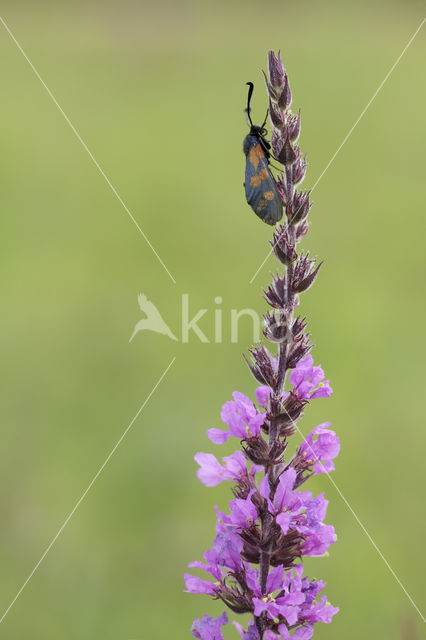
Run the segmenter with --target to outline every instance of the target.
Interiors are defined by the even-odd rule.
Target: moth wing
[[[268,224],[273,225],[281,219],[283,214],[283,204],[278,192],[274,179],[270,171],[267,160],[260,145],[255,138],[248,150],[246,163],[245,180],[245,189],[247,202],[261,219]]]

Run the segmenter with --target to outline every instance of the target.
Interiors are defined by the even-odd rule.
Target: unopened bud
[[[269,51],[268,57],[268,61],[269,75],[271,83],[274,88],[281,88],[284,84],[285,75],[285,70],[281,58],[279,51],[277,57],[273,51]]]
[[[277,104],[282,111],[285,111],[290,105],[292,100],[292,96],[287,76],[285,76],[284,85],[282,90],[278,98]]]
[[[280,152],[277,157],[278,161],[286,166],[290,165],[295,161],[297,157],[288,137],[287,136]]]

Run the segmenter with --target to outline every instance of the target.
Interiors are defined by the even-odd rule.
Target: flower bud
[[[282,410],[278,417],[280,432],[284,429],[291,427],[293,427],[292,433],[295,433],[294,424],[300,417],[303,411],[304,407],[307,403],[307,399],[299,399],[296,394],[290,392],[283,405]]]
[[[289,213],[287,210],[287,214],[292,224],[296,224],[303,221],[307,216],[309,212],[311,207],[310,199],[310,191],[302,192],[296,193],[293,199],[291,209]]]
[[[263,75],[264,75],[266,87],[270,98],[276,102],[276,101],[278,97],[277,93],[270,83],[269,84],[268,78],[265,72],[265,71],[262,70]]]
[[[295,339],[305,330],[307,326],[307,322],[306,317],[304,317],[298,316],[294,321],[292,327],[292,332],[293,336]]]
[[[303,224],[299,224],[296,228],[296,237],[297,241],[299,241],[303,239],[307,233],[309,229],[309,223],[301,223]]]
[[[288,338],[288,332],[287,325],[279,321],[274,312],[269,312],[263,316],[265,325],[263,331],[264,337],[273,342],[280,343],[284,343]]]
[[[271,459],[275,461],[280,457],[286,448],[287,444],[279,440],[270,449],[263,437],[258,436],[242,443],[245,456],[253,463],[259,465],[270,465]],[[258,510],[262,509],[264,500],[258,493],[253,495],[252,500]]]
[[[272,123],[276,128],[281,129],[284,127],[284,118],[280,110],[272,103],[271,98],[269,101],[269,112],[270,118]]]
[[[285,77],[284,84],[283,88],[278,98],[277,104],[282,111],[285,111],[290,105],[292,100],[292,96],[289,84],[287,74]]]
[[[299,136],[300,132],[301,124],[301,113],[300,108],[297,116],[289,116],[287,120],[288,131],[291,142],[295,142]]]
[[[248,349],[253,359],[253,363],[250,363],[246,358],[246,361],[253,375],[258,382],[263,385],[267,385],[271,387],[274,387],[276,383],[276,374],[272,357],[264,345]]]
[[[264,291],[266,301],[273,307],[277,309],[282,309],[286,307],[288,302],[287,279],[285,273],[281,279],[278,274],[276,276],[266,291]]]
[[[283,88],[284,82],[286,76],[284,67],[281,58],[279,50],[277,57],[273,51],[269,51],[268,58],[268,63],[269,75],[271,83],[274,88]]]
[[[304,256],[301,256],[296,264],[293,275],[292,287],[295,292],[300,293],[307,290],[314,282],[323,263],[319,263],[317,267],[314,269],[315,259],[310,259],[308,253]]]
[[[251,491],[257,488],[254,478],[250,475],[241,475],[238,480],[236,485],[234,486],[232,490],[235,496],[236,497],[242,499],[246,499]],[[244,444],[242,442],[242,447],[244,451]]]
[[[287,364],[288,368],[291,369],[295,368],[298,362],[310,352],[314,345],[310,342],[311,334],[303,334],[292,346],[288,355]]]
[[[276,549],[273,553],[270,561],[272,566],[278,566],[282,565],[286,567],[294,567],[295,559],[300,557],[303,553],[302,547],[304,539],[296,529],[292,529],[284,536],[279,528],[275,537],[276,543]]]
[[[282,164],[286,166],[290,165],[295,161],[297,157],[288,137],[287,136],[283,145],[278,155],[277,156],[277,160]]]
[[[277,157],[282,147],[282,142],[281,131],[273,127],[272,129],[271,136],[271,145],[274,158],[278,158]]]
[[[287,266],[297,259],[297,255],[294,242],[290,238],[288,228],[281,226],[277,228],[273,236],[273,239],[270,243],[274,253],[278,260]]]
[[[302,159],[300,156],[300,149],[297,147],[295,150],[297,156],[292,168],[293,170],[293,182],[295,185],[300,183],[303,179],[305,175],[307,167],[306,154]]]
[[[287,197],[286,186],[285,181],[282,175],[279,175],[276,180],[276,184],[277,190],[282,200],[284,205],[286,205],[287,201]]]

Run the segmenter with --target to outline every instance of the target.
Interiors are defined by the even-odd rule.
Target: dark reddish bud
[[[305,330],[307,326],[307,322],[306,317],[304,317],[298,316],[294,321],[292,327],[292,332],[293,336],[295,339]]]
[[[251,475],[246,474],[240,476],[236,485],[232,488],[233,494],[234,492],[235,497],[245,499],[247,498],[249,494],[253,489],[257,489],[255,478]]]
[[[277,461],[286,449],[286,445],[283,441],[278,441],[270,448],[263,437],[256,437],[244,442],[242,445],[245,455],[252,463],[259,465],[267,465],[271,463],[271,461]],[[259,510],[263,506],[259,502],[265,500],[258,494],[254,494],[252,501]]]
[[[295,529],[290,529],[287,534],[284,535],[279,527],[276,528],[280,530],[275,532],[275,550],[272,555],[270,561],[272,566],[277,566],[292,567],[294,564],[296,559],[303,555],[302,547],[304,540],[300,533]]]
[[[242,558],[248,562],[257,563],[259,562],[261,539],[261,532],[259,528],[249,527],[248,529],[244,529],[239,532],[239,534],[244,543],[244,546],[241,554]]]
[[[291,433],[295,433],[294,424],[300,417],[307,402],[307,400],[298,398],[297,395],[290,392],[285,401],[282,407],[282,409],[277,419],[280,431],[280,434],[283,430],[287,433],[286,429],[292,429]]]
[[[281,131],[278,130],[274,128],[272,129],[271,138],[271,144],[273,155],[276,159],[282,147],[283,141],[282,143]]]
[[[273,518],[267,525],[264,532],[251,526],[249,529],[243,529],[239,534],[244,543],[244,546],[241,554],[243,559],[250,563],[259,564],[260,560],[260,552],[264,538],[263,533],[267,533],[267,538],[270,542],[270,548],[271,554],[270,563],[273,567],[281,565],[288,568],[293,566],[296,559],[302,555],[302,545],[304,540],[297,530],[292,528],[284,535],[281,529],[276,523]]]
[[[269,101],[269,112],[270,118],[272,123],[276,128],[281,129],[284,127],[284,118],[280,110],[272,103],[271,98]]]
[[[299,136],[300,132],[301,124],[301,112],[299,108],[298,116],[290,116],[287,121],[288,132],[291,142],[295,142]]]
[[[297,224],[303,221],[307,216],[309,212],[311,207],[310,198],[310,191],[305,192],[300,192],[295,194],[292,203],[290,210],[290,216],[287,211],[287,215],[289,218],[291,224]]]
[[[269,82],[266,73],[262,70],[263,75],[264,75],[266,87],[269,95],[272,100],[276,101],[278,97],[278,94]]]
[[[260,345],[260,346],[249,349],[251,355],[254,363],[250,363],[246,358],[246,361],[253,375],[258,382],[263,385],[267,385],[271,387],[274,387],[276,383],[276,373],[272,357],[264,345]]]
[[[309,258],[309,253],[304,256],[300,256],[298,262],[296,263],[293,275],[292,287],[295,292],[300,293],[307,290],[314,282],[318,274],[320,268],[323,263],[321,261],[315,269],[314,267],[316,260]]]
[[[242,443],[242,447],[245,455],[247,459],[256,464],[264,464],[263,461],[268,459],[269,452],[269,448],[264,438],[260,436],[258,436]]]
[[[246,595],[239,589],[234,589],[227,585],[221,585],[215,593],[215,598],[220,598],[229,608],[229,609],[235,613],[245,613],[253,611],[253,605],[250,597]]]
[[[286,186],[286,183],[284,179],[283,175],[282,175],[277,178],[276,184],[278,192],[285,206],[287,204],[288,198]]]
[[[277,57],[273,51],[269,51],[268,56],[268,65],[270,81],[274,88],[283,88],[284,82],[286,76],[285,69],[281,59],[280,50]]]
[[[295,161],[297,157],[288,137],[286,139],[278,155],[276,156],[278,161],[286,166],[290,165]]]
[[[290,238],[288,228],[281,225],[276,230],[273,236],[273,240],[270,243],[275,255],[283,264],[288,265],[295,261],[297,258],[294,242]]]
[[[300,156],[300,149],[297,147],[295,151],[297,156],[296,160],[292,167],[293,171],[293,183],[298,184],[302,181],[305,175],[307,167],[306,154],[302,159]]]
[[[279,415],[281,411],[283,402],[283,398],[282,396],[278,396],[274,393],[272,393],[269,397],[269,399],[267,411],[273,416],[275,421],[275,417]]]
[[[285,77],[284,84],[283,88],[278,98],[277,104],[282,111],[284,111],[290,106],[292,99],[291,91],[290,88],[287,75]]]
[[[302,455],[300,447],[299,447],[290,465],[295,469],[297,474],[296,477],[295,486],[296,488],[300,486],[308,479],[313,475],[312,467],[313,463],[312,460],[307,460],[305,455]]]
[[[304,238],[304,237],[308,231],[309,227],[309,223],[301,223],[303,224],[299,224],[296,228],[296,240],[299,241]]]
[[[311,351],[313,345],[310,341],[310,334],[302,334],[293,344],[288,355],[287,364],[289,369],[296,367],[297,363]]]
[[[270,341],[280,343],[285,342],[288,338],[288,332],[287,327],[285,323],[281,323],[273,311],[263,316],[265,325],[263,331],[264,336]]]
[[[266,291],[264,291],[266,300],[273,308],[281,309],[287,306],[288,300],[287,280],[285,274],[281,279],[278,273]]]

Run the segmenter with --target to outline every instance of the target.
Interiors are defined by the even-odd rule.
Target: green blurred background
[[[203,344],[193,335],[187,345],[147,331],[127,342],[140,316],[136,296],[141,291],[153,300],[175,333],[180,333],[180,295],[188,292],[191,311],[210,309],[199,325],[212,339],[214,298],[221,295],[224,318],[232,308],[266,309],[260,293],[275,266],[271,257],[251,286],[248,282],[266,254],[271,230],[257,220],[244,201],[242,139],[247,130],[243,111],[247,80],[255,80],[254,120],[262,119],[267,104],[260,73],[268,48],[281,48],[292,86],[294,108],[302,107],[302,147],[311,162],[305,184],[311,187],[421,21],[424,7],[421,2],[165,2],[3,2],[1,14],[177,281],[173,284],[99,173],[9,35],[1,26],[2,92],[0,126],[2,330],[0,609],[4,611],[172,358],[173,366],[0,627],[1,639],[189,639],[192,619],[204,613],[218,614],[224,607],[206,598],[184,594],[182,575],[188,562],[199,558],[213,539],[214,503],[226,508],[230,486],[206,489],[195,478],[194,452],[212,450],[204,429],[219,425],[219,409],[235,388],[251,394],[255,386],[240,356],[252,339],[249,321],[242,322],[238,344],[231,344],[226,325],[223,344]],[[423,607],[424,474],[424,280],[425,26],[314,192],[311,231],[303,246],[327,260],[316,285],[302,300],[316,344],[314,355],[332,381],[335,396],[310,406],[301,425],[305,432],[320,421],[331,419],[343,445],[333,478],[419,607]],[[327,521],[335,525],[340,539],[327,558],[306,562],[310,575],[326,579],[328,599],[342,609],[332,625],[318,625],[316,639],[401,638],[404,625],[421,632],[421,619],[326,476],[311,482],[313,491],[325,490],[330,503]],[[225,637],[238,638],[231,627]]]

